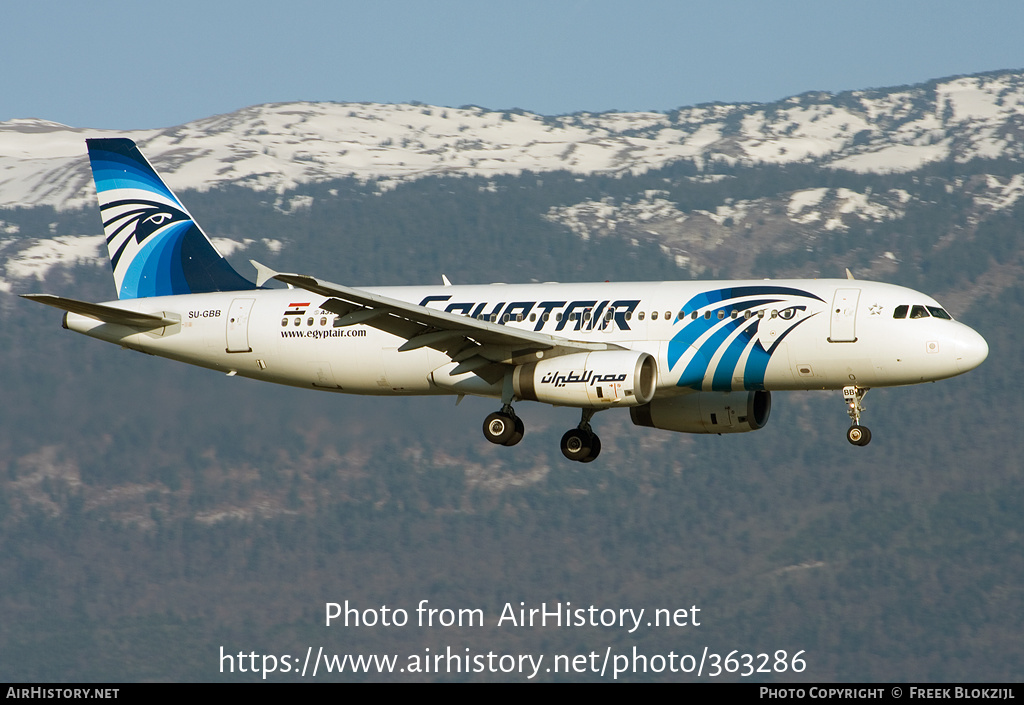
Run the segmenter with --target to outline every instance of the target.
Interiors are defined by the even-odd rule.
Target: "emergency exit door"
[[[233,300],[228,312],[226,333],[227,353],[251,352],[248,336],[248,327],[251,310],[255,300],[251,298],[239,298]]]

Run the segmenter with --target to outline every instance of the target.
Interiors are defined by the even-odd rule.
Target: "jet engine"
[[[654,357],[644,352],[625,350],[571,354],[521,365],[514,370],[513,377],[514,392],[520,399],[560,405],[591,407],[616,406],[634,406],[647,403],[653,398],[657,381],[657,364]]]
[[[720,393],[716,392],[698,392],[686,395],[655,399],[649,403],[630,409],[631,420],[635,425],[688,433],[731,433],[746,432],[760,429],[767,423],[771,408],[771,393],[766,391]]]

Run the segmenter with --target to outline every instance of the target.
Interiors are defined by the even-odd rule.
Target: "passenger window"
[[[894,319],[905,319],[907,315],[909,309],[909,305],[900,305],[895,308],[893,316]]]
[[[670,311],[666,311],[665,314],[665,320],[669,320],[671,317],[671,313]]]
[[[529,318],[530,322],[535,322],[536,320],[536,315],[535,313],[531,313]]]
[[[638,319],[639,321],[643,321],[645,316],[645,314],[642,310],[638,315]]]
[[[696,320],[698,317],[698,313],[699,312],[695,311],[691,313],[691,318],[692,320]]]
[[[307,325],[311,326],[314,324],[314,320],[313,317],[309,317],[307,320]]]
[[[914,305],[911,310],[910,319],[916,319],[925,318],[929,317],[929,314],[925,307],[920,305]]]
[[[658,320],[658,313],[657,311],[653,311],[651,315],[651,320]]]
[[[681,320],[685,318],[685,311],[680,309],[677,320]]]
[[[730,316],[732,319],[736,319],[738,316],[738,312],[734,310],[733,310],[730,315]]]
[[[298,326],[301,324],[301,320],[297,315],[293,320],[293,324],[294,326]]]
[[[745,319],[749,319],[752,317],[752,313],[749,309],[744,312],[744,317]]]
[[[717,317],[719,320],[723,320],[725,318],[725,314],[724,310],[719,310],[717,313]]]
[[[711,316],[711,311],[706,311],[704,315],[704,317],[706,320],[710,320]]]
[[[320,325],[323,326],[325,326],[327,322],[327,318],[325,317],[321,317],[320,321]]]
[[[626,313],[625,311],[625,320],[627,321],[631,321],[632,317],[632,313],[631,311],[627,311]]]
[[[287,318],[283,318],[282,321],[282,326],[284,327],[288,325],[288,320]]]
[[[952,320],[952,318],[944,309],[937,307],[928,306],[927,309],[931,314],[934,317],[945,320]]]

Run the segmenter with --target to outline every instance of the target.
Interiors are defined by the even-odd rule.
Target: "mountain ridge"
[[[117,135],[132,138],[177,188],[208,189],[226,183],[279,192],[346,176],[377,181],[380,188],[431,175],[501,175],[564,170],[582,175],[640,173],[679,161],[690,161],[701,171],[716,164],[737,165],[811,163],[863,173],[907,172],[946,159],[962,162],[977,158],[1024,158],[1024,69],[952,77],[909,86],[829,93],[811,91],[770,103],[710,103],[663,112],[584,112],[548,117],[522,110],[490,110],[474,106],[451,108],[415,103],[402,104],[289,102],[257,105],[167,128],[119,131],[71,127],[40,119],[17,119],[0,123],[0,208],[50,205],[62,210],[93,205],[84,138]]]

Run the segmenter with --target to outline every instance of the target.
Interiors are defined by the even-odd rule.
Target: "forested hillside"
[[[61,330],[59,313],[9,295],[0,295],[0,625],[0,677],[11,680],[238,680],[254,676],[218,672],[218,651],[305,654],[307,647],[338,653],[424,653],[424,648],[506,654],[667,653],[804,651],[804,673],[756,673],[758,681],[1019,681],[1024,655],[1024,560],[1020,546],[1024,496],[1017,425],[1024,409],[1018,390],[1024,313],[1022,165],[1008,158],[933,163],[913,172],[877,175],[800,165],[676,164],[641,174],[583,176],[568,172],[480,177],[431,177],[382,189],[375,181],[332,180],[276,194],[232,186],[178,194],[210,235],[238,243],[229,258],[248,275],[247,258],[353,285],[439,282],[443,273],[456,283],[752,277],[856,277],[905,284],[932,294],[989,341],[991,355],[980,368],[960,378],[918,387],[872,391],[865,400],[874,442],[857,449],[844,440],[847,419],[840,393],[776,393],[769,425],[740,436],[690,436],[634,427],[622,411],[596,416],[605,449],[589,466],[564,461],[557,440],[579,417],[574,411],[521,403],[528,434],[516,448],[493,447],[482,438],[479,423],[495,402],[484,400],[358,398],[274,387],[132,353]],[[99,258],[47,260],[42,246],[100,234],[95,210],[4,209],[0,248],[11,293],[42,291],[97,301],[114,296],[108,265]],[[701,626],[649,629],[495,627],[504,605],[522,602],[615,608],[701,608]],[[439,607],[482,609],[488,620],[482,628],[351,628],[323,626],[325,601],[414,608],[424,598]],[[526,680],[515,674],[431,675],[392,678]],[[539,680],[598,678],[595,674],[540,674]],[[667,673],[629,676],[636,680],[697,678]]]

